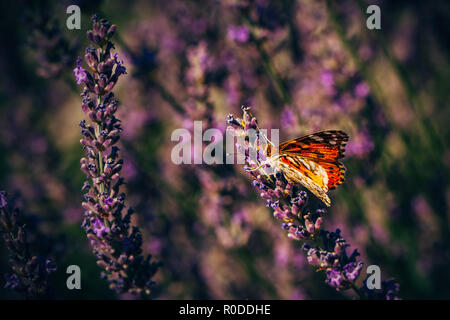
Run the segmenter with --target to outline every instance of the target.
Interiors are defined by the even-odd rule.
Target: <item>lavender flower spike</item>
[[[93,29],[87,32],[88,39],[98,47],[87,47],[84,59],[90,71],[83,69],[81,59],[77,60],[77,66],[74,71],[77,83],[84,83],[82,109],[90,121],[82,120],[80,125],[83,138],[81,142],[87,155],[81,159],[81,169],[86,175],[87,179],[82,188],[85,193],[82,205],[85,210],[83,226],[97,259],[97,264],[104,269],[103,275],[109,283],[110,287],[118,293],[130,293],[148,296],[154,283],[152,279],[160,264],[151,260],[151,256],[143,257],[142,252],[142,236],[138,227],[131,225],[131,217],[133,210],[129,208],[125,214],[125,194],[120,192],[120,188],[124,181],[120,176],[123,162],[120,158],[119,149],[116,145],[120,137],[121,129],[121,121],[115,116],[119,102],[114,96],[113,89],[121,75],[126,74],[126,69],[117,54],[111,52],[114,46],[110,39],[117,28],[104,19],[99,20],[95,15],[93,21]]]
[[[245,144],[241,147],[245,153],[246,164],[245,168],[254,179],[252,184],[260,195],[266,202],[266,206],[271,207],[275,218],[282,221],[282,228],[287,231],[287,235],[290,239],[302,242],[302,248],[306,252],[308,263],[317,268],[317,271],[324,271],[326,277],[325,282],[339,291],[353,289],[357,294],[359,298],[370,299],[397,299],[399,285],[392,281],[383,282],[381,290],[370,290],[365,287],[359,288],[355,285],[364,264],[356,258],[360,255],[356,249],[349,256],[345,250],[349,246],[341,235],[338,228],[334,233],[322,229],[323,218],[326,210],[320,209],[311,211],[307,204],[308,197],[306,192],[301,190],[299,186],[288,183],[281,171],[271,176],[257,170],[262,164],[258,159],[252,161],[248,155],[256,152],[260,144],[259,139],[260,135],[256,119],[249,112],[249,107],[243,107],[243,119],[236,119],[230,114],[227,120],[229,130],[233,131],[236,135],[245,137]],[[257,133],[257,139],[250,139],[250,130]]]
[[[19,213],[17,209],[12,209],[7,201],[6,192],[0,190],[0,232],[8,250],[10,251],[9,259],[9,263],[14,273],[4,275],[6,283],[3,287],[13,289],[20,293],[24,294],[26,298],[45,298],[48,293],[48,279],[50,274],[56,270],[54,263],[49,259],[37,256],[31,254],[27,239],[25,225],[21,223]]]

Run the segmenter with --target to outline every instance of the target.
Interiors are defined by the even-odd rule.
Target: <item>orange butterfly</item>
[[[309,190],[329,207],[331,202],[327,194],[328,191],[333,189],[344,181],[345,166],[339,160],[344,157],[345,150],[345,146],[348,140],[348,135],[342,131],[331,130],[319,132],[281,143],[278,148],[278,153],[273,153],[272,146],[267,143],[266,153],[268,158],[267,162],[272,164],[277,170],[282,172],[287,180],[293,184],[301,184]]]

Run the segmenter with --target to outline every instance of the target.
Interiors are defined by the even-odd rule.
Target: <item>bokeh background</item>
[[[450,299],[450,179],[449,119],[450,64],[450,3],[446,1],[322,1],[295,0],[269,1],[125,1],[1,1],[0,7],[0,187],[14,197],[27,222],[30,242],[36,253],[54,258],[59,269],[50,277],[55,299],[122,299],[106,287],[82,229],[81,188],[84,177],[78,166],[82,151],[78,124],[83,117],[79,92],[72,73],[78,55],[82,56],[87,45],[85,33],[91,26],[90,18],[95,12],[117,25],[116,50],[125,62],[129,74],[121,78],[115,92],[121,102],[119,115],[124,127],[121,143],[125,164],[123,172],[129,204],[137,210],[136,221],[144,234],[144,250],[164,263],[154,279],[158,284],[153,297],[161,299],[346,299],[351,295],[339,293],[324,283],[324,276],[308,265],[298,243],[289,240],[256,193],[241,166],[174,165],[170,160],[172,131],[177,128],[192,129],[193,120],[203,120],[204,129],[213,126],[224,130],[227,113],[240,114],[240,105],[250,105],[262,128],[279,128],[282,140],[325,129],[342,129],[350,134],[346,160],[346,182],[331,194],[333,204],[325,219],[325,229],[340,228],[347,241],[361,252],[363,262],[380,266],[383,279],[395,278],[400,285],[400,296],[405,299]],[[66,289],[66,266],[78,264],[82,271],[82,291]],[[370,3],[380,5],[382,30],[367,30],[365,10]],[[72,4],[80,5],[82,16],[81,30],[66,29],[66,7]],[[0,298],[21,298],[0,279]],[[4,245],[0,245],[0,273],[10,272]]]

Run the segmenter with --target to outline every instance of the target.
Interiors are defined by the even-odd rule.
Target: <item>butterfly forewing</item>
[[[333,162],[344,157],[345,150],[345,146],[348,140],[348,135],[342,131],[331,130],[329,131],[324,131],[312,134],[282,143],[279,147],[279,154],[289,154],[300,155],[315,160]]]
[[[338,160],[343,158],[345,153],[345,146],[349,136],[343,131],[330,130],[312,134],[282,143],[279,147],[279,161],[281,169],[290,182],[301,184],[307,188],[328,206],[330,205],[330,201],[326,193],[328,190],[333,189],[344,181],[345,166]]]

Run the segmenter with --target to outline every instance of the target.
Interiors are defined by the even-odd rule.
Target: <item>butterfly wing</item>
[[[327,191],[335,188],[344,181],[345,167],[339,160],[343,158],[345,153],[345,146],[348,140],[348,135],[342,131],[331,130],[312,134],[282,143],[279,147],[279,162],[283,171],[290,182],[302,184],[312,192],[328,206],[331,204],[329,198],[326,194]]]
[[[328,162],[335,162],[344,157],[345,151],[345,146],[348,140],[348,136],[344,131],[331,130],[329,131],[324,131],[315,133],[282,143],[279,147],[279,154],[288,154],[301,155],[312,160]]]
[[[284,156],[280,156],[278,163],[278,170],[282,171],[285,177],[290,183],[302,185],[312,192],[315,196],[324,202],[328,206],[330,206],[331,202],[326,192],[328,191],[328,174],[324,168],[316,162],[303,158],[300,156],[291,156],[288,155]]]

